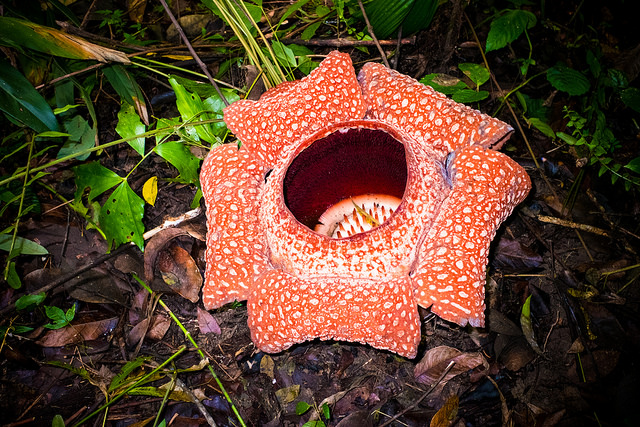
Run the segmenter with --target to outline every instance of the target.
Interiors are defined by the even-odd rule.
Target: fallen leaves
[[[481,366],[485,369],[489,369],[489,365],[483,354],[476,352],[463,352],[457,349],[446,346],[438,346],[427,351],[423,357],[414,368],[414,375],[417,382],[428,385],[434,385],[439,381],[444,385],[452,378],[463,373]],[[449,368],[450,362],[454,362],[453,366]]]

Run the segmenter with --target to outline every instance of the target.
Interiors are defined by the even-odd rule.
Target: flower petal
[[[203,163],[200,178],[207,210],[207,240],[205,282],[203,290],[203,302],[206,309],[213,309],[235,300],[245,300],[249,294],[249,289],[255,275],[259,274],[268,268],[268,262],[258,223],[258,199],[263,182],[265,169],[259,162],[244,149],[238,150],[235,145],[228,144],[213,148]]]
[[[300,279],[281,271],[274,270],[266,273],[256,282],[256,287],[248,302],[249,324],[253,341],[260,350],[272,353],[282,351],[297,343],[317,338],[324,340],[333,339],[365,343],[377,348],[389,350],[410,358],[415,357],[420,339],[420,325],[412,286],[406,277],[385,282],[363,279],[352,279],[336,277],[319,277],[307,279]]]
[[[224,120],[227,125],[250,151],[260,159],[265,165],[274,166],[282,151],[286,148],[295,145],[298,140],[332,123],[354,119],[360,119],[364,116],[365,108],[361,93],[349,55],[335,51],[330,53],[322,63],[306,77],[296,82],[286,82],[268,91],[257,101],[241,100],[232,104],[224,110]]]
[[[505,123],[464,105],[453,101],[442,94],[408,76],[399,73],[376,63],[367,63],[363,67],[358,76],[368,110],[366,117],[378,119],[406,132],[415,139],[429,145],[442,156],[458,148],[473,145],[480,145],[497,149],[504,143],[513,129]]]
[[[484,326],[484,298],[485,270],[490,243],[500,225],[527,195],[531,187],[530,179],[523,168],[504,154],[477,146],[464,148],[457,156],[454,162],[455,173],[452,191],[442,207],[421,249],[413,278],[416,285],[416,297],[418,304],[426,308],[431,306],[431,311],[446,320],[463,325],[467,323],[479,327]]]

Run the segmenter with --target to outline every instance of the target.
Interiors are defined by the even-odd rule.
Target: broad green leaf
[[[139,86],[131,75],[122,65],[114,65],[112,67],[107,67],[103,70],[105,75],[120,97],[133,107],[135,108],[142,121],[147,125],[149,124],[148,113],[142,92]]]
[[[281,42],[276,41],[272,42],[271,46],[277,59],[283,67],[289,68],[290,67],[296,67],[297,64],[295,56],[292,50]]]
[[[107,236],[107,241],[109,248],[115,247],[130,242],[134,242],[142,251],[144,244],[144,226],[142,222],[144,211],[144,201],[132,190],[127,182],[123,181],[113,192],[100,210],[99,221],[100,226]]]
[[[415,0],[413,5],[407,14],[402,24],[403,36],[407,36],[427,28],[431,23],[439,4],[439,0]]]
[[[61,415],[57,414],[56,414],[53,419],[52,422],[52,427],[65,427],[65,423],[63,418]]]
[[[317,31],[319,28],[323,23],[322,21],[319,21],[312,24],[305,28],[301,35],[301,39],[306,41],[311,39],[315,36]]]
[[[36,91],[28,80],[23,75],[10,65],[3,60],[0,60],[0,109],[10,118],[27,126],[39,133],[51,130],[55,131],[59,130],[58,123],[51,108],[40,94]]]
[[[48,318],[53,321],[43,326],[46,328],[55,330],[56,329],[60,329],[68,325],[75,316],[75,304],[70,309],[65,312],[58,307],[54,306],[45,306],[45,311]]]
[[[60,149],[57,155],[57,159],[88,150],[94,147],[96,143],[96,129],[90,126],[88,122],[80,115],[77,115],[63,123],[64,128],[69,134],[68,140]],[[76,157],[80,161],[86,160],[90,156],[91,152],[85,152],[85,153]]]
[[[311,405],[304,401],[301,401],[296,404],[296,408],[295,409],[296,415],[302,415],[306,413],[311,407]]]
[[[214,94],[203,100],[203,103],[208,112],[207,116],[213,118],[219,119],[219,122],[210,125],[216,136],[223,137],[227,130],[226,125],[223,120],[223,110],[226,106],[218,95]],[[222,89],[222,93],[230,104],[240,99],[239,95],[236,92],[229,89]]]
[[[48,250],[39,244],[31,240],[17,236],[13,248],[14,257],[16,255],[45,255],[49,254]],[[11,243],[13,236],[9,234],[0,234],[0,250],[9,251],[11,247]]]
[[[396,36],[399,27],[415,3],[415,0],[373,0],[365,5],[365,10],[377,39],[385,39]],[[355,8],[357,9],[359,13],[359,8]]]
[[[52,55],[75,59],[88,59],[103,62],[113,62],[130,63],[128,58],[124,53],[91,43],[79,37],[63,32],[59,30],[18,19],[6,17],[0,17],[0,39],[6,45],[17,47],[24,47]]]
[[[640,113],[640,89],[634,87],[630,87],[620,92],[621,98],[625,105],[635,111]]]
[[[581,72],[560,64],[547,69],[547,78],[554,88],[566,92],[570,95],[577,96],[585,94],[589,90],[590,86],[589,80]]]
[[[127,142],[136,152],[142,156],[144,156],[145,150],[145,137],[132,138],[138,135],[143,134],[146,130],[145,126],[136,112],[133,105],[127,103],[123,103],[118,114],[118,123],[115,129],[116,131],[121,137],[126,139],[131,138]]]
[[[629,162],[624,167],[636,173],[640,173],[640,157],[636,157]]]
[[[79,201],[83,193],[86,188],[90,188],[88,199],[90,202],[98,196],[124,180],[114,172],[104,167],[98,162],[91,162],[74,167],[73,169],[76,176],[76,186],[75,199]]]
[[[566,143],[570,145],[579,145],[579,143],[578,139],[577,139],[571,135],[567,134],[563,132],[557,132],[556,135],[557,137]]]
[[[192,122],[196,123],[199,121],[218,117],[211,117],[206,112],[205,106],[200,97],[197,93],[190,93],[172,77],[169,81],[176,95],[176,104],[182,118],[186,122]],[[211,123],[194,126],[195,132],[190,134],[193,138],[201,139],[212,144],[219,142],[215,135],[215,131]]]
[[[489,80],[490,74],[488,70],[483,66],[478,64],[470,63],[459,63],[458,67],[466,76],[476,84],[476,86],[480,86]]]
[[[480,101],[486,99],[490,94],[486,91],[477,91],[469,89],[464,89],[456,92],[452,95],[452,99],[457,102],[464,103],[471,103]]]
[[[551,138],[555,138],[556,134],[551,127],[545,122],[535,117],[532,117],[527,119],[528,122],[537,129],[545,135]]]
[[[502,48],[514,41],[527,29],[529,29],[536,25],[537,21],[536,16],[531,12],[523,10],[509,10],[509,11],[491,22],[490,30],[487,37],[485,52],[488,52]]]
[[[46,297],[46,293],[42,292],[38,294],[28,294],[21,297],[15,302],[16,309],[21,310],[29,308],[35,306],[39,305],[45,301]]]
[[[9,261],[7,268],[7,272],[6,279],[7,283],[14,289],[19,289],[22,285],[20,278],[16,270],[16,266],[15,261]]]
[[[446,95],[451,95],[456,92],[463,89],[468,89],[468,86],[464,82],[459,79],[455,77],[450,76],[446,74],[439,74],[433,73],[427,75],[420,80],[420,83],[431,87],[435,90]]]
[[[162,144],[158,145],[154,148],[155,152],[174,166],[180,174],[179,181],[190,184],[197,184],[199,177],[198,171],[201,160],[192,154],[185,145],[177,141],[168,141]]]

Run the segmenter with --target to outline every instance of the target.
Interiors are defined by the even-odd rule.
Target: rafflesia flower
[[[361,342],[408,357],[415,357],[421,334],[417,305],[428,308],[443,319],[462,325],[484,326],[484,288],[488,249],[499,225],[526,196],[532,184],[522,167],[497,150],[513,130],[507,124],[451,100],[407,76],[375,63],[366,63],[356,78],[349,55],[333,51],[310,75],[298,81],[284,83],[265,93],[258,101],[239,100],[225,109],[224,120],[243,145],[228,144],[213,148],[202,166],[201,181],[207,208],[207,242],[204,305],[209,310],[235,300],[247,300],[250,333],[258,349],[273,353],[314,338]]]

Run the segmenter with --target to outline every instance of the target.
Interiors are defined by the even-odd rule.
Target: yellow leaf
[[[142,194],[145,201],[154,207],[158,191],[157,186],[157,177],[153,176],[147,180],[143,186]]]
[[[445,403],[437,412],[432,419],[430,423],[430,427],[448,427],[457,415],[459,403],[459,399],[457,395],[452,395]]]

